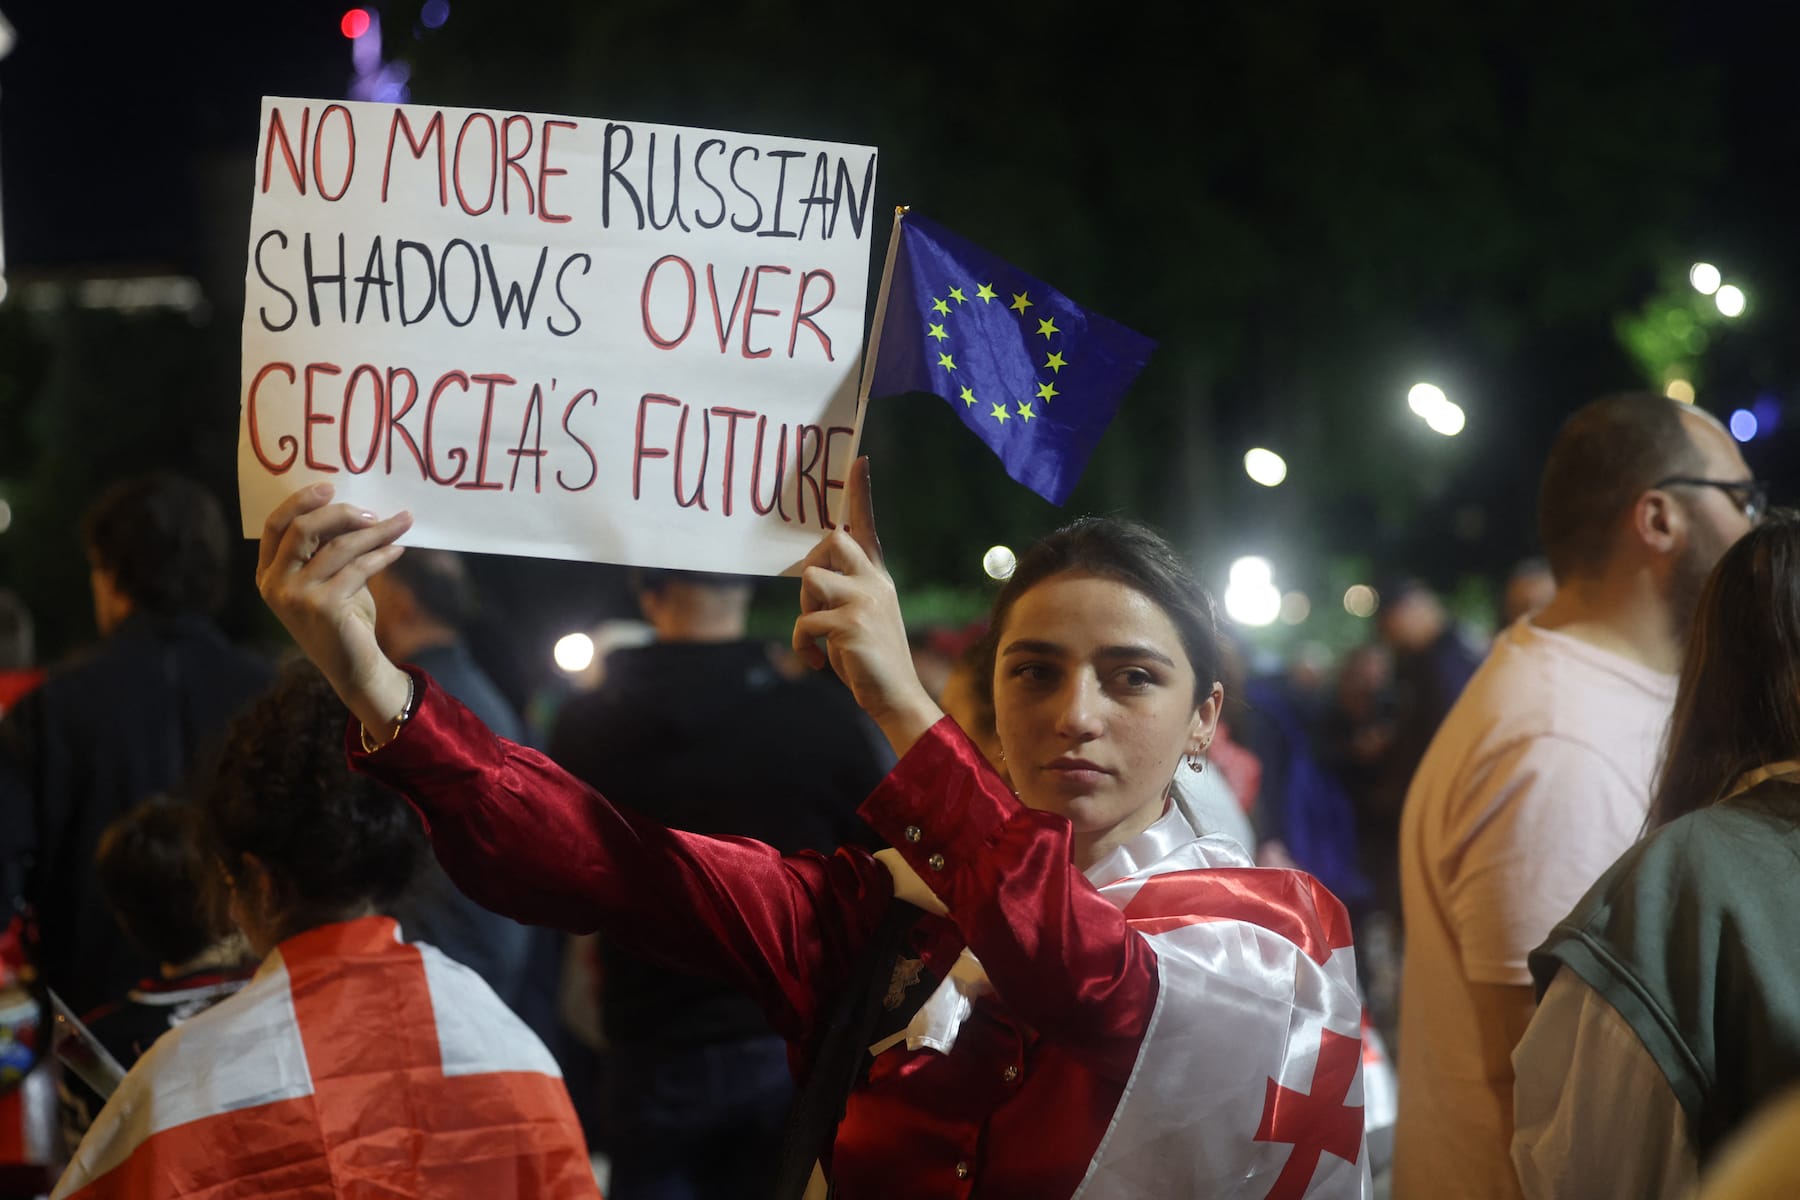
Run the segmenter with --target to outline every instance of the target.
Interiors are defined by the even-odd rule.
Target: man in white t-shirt
[[[1685,637],[1702,584],[1724,550],[1751,526],[1760,492],[1729,434],[1706,413],[1657,396],[1630,393],[1596,400],[1568,418],[1550,451],[1539,496],[1539,531],[1558,586],[1550,606],[1504,631],[1438,731],[1410,785],[1402,818],[1401,867],[1406,950],[1401,997],[1395,1199],[1517,1197],[1520,1189],[1510,1161],[1513,1101],[1510,1057],[1535,1005],[1526,957],[1643,828]]]

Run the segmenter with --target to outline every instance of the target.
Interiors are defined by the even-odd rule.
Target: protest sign
[[[340,498],[379,513],[413,511],[412,545],[771,575],[794,565],[829,527],[853,456],[876,154],[872,148],[628,122],[507,112],[274,98],[264,99],[246,275],[239,457],[244,533],[255,536],[272,507],[301,486],[330,479]]]

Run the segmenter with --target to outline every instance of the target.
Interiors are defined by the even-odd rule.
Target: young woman
[[[318,672],[302,662],[233,724],[217,778],[201,800],[204,841],[226,877],[231,915],[262,964],[242,990],[163,1034],[124,1079],[92,1126],[54,1194],[86,1200],[273,1195],[288,1197],[482,1197],[497,1200],[599,1200],[579,1125],[551,1055],[475,973],[431,948],[403,943],[394,921],[375,912],[402,891],[421,859],[422,843],[404,801],[347,768],[341,748],[344,711]]]
[[[1170,794],[1174,773],[1203,753],[1219,714],[1218,644],[1210,604],[1157,537],[1125,521],[1079,521],[1028,551],[996,602],[992,673],[999,738],[1013,792],[929,700],[914,674],[893,585],[880,564],[862,466],[848,485],[851,528],[829,534],[804,564],[795,648],[836,668],[901,757],[860,813],[895,849],[783,857],[759,843],[675,833],[615,808],[533,752],[496,739],[425,677],[396,669],[374,649],[365,579],[393,559],[406,516],[379,521],[309,488],[270,516],[258,565],[261,592],[361,721],[348,732],[356,765],[412,798],[450,875],[480,903],[523,920],[604,933],[672,965],[733,980],[760,1000],[805,1080],[838,1030],[839,998],[868,986],[857,965],[900,899],[926,911],[872,976],[881,1017],[854,1048],[842,1119],[802,1152],[821,1159],[815,1187],[841,1197],[1366,1196],[1359,1077],[1359,1006],[1343,908],[1297,872],[1256,871],[1231,847],[1201,838]]]
[[[1800,960],[1794,956],[1794,915],[1800,906],[1795,864],[1800,854],[1800,516],[1777,513],[1738,541],[1717,564],[1699,600],[1651,816],[1652,832],[1618,860],[1530,960],[1541,1003],[1513,1058],[1516,1071],[1514,1161],[1527,1197],[1686,1197],[1718,1147],[1760,1105],[1800,1079]]]

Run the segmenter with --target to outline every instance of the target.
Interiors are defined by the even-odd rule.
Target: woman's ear
[[[1192,755],[1205,754],[1215,736],[1224,696],[1222,684],[1215,681],[1209,693],[1196,708],[1191,724],[1187,754]]]

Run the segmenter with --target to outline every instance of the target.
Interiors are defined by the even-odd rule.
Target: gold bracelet
[[[396,739],[404,726],[412,717],[416,710],[418,699],[418,690],[416,681],[410,673],[407,675],[409,691],[407,699],[403,707],[394,719],[387,737],[380,743],[373,743],[366,727],[358,723],[362,748],[365,754],[373,754]]]

